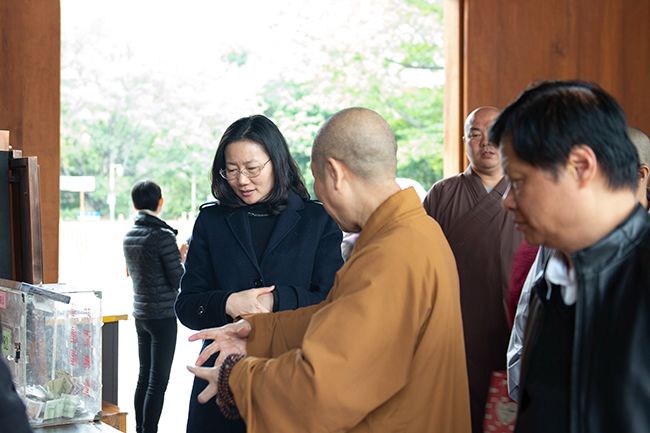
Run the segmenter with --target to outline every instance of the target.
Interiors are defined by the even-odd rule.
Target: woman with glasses
[[[281,311],[315,304],[324,299],[333,283],[335,273],[342,264],[340,245],[342,237],[341,231],[319,203],[310,200],[297,165],[290,154],[286,141],[275,124],[261,114],[236,120],[225,132],[217,148],[212,167],[212,193],[219,202],[203,205],[194,227],[176,307],[177,316],[184,325],[195,330],[222,326],[245,314]],[[230,421],[223,416],[214,402],[202,405],[197,400],[197,396],[208,384],[203,380],[195,379],[191,397],[187,433],[218,432],[246,432],[242,421]],[[205,366],[214,364],[216,354],[206,362]]]

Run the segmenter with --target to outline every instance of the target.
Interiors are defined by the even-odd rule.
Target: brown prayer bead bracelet
[[[222,365],[219,374],[217,385],[216,403],[226,419],[234,420],[241,418],[228,383],[230,374],[235,364],[246,356],[242,354],[232,354],[227,356]]]

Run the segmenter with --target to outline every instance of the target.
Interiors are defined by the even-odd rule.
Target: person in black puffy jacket
[[[132,279],[134,292],[134,315],[137,334],[140,365],[138,380],[134,400],[137,433],[155,433],[157,430],[176,345],[177,327],[174,305],[183,271],[180,254],[176,241],[177,231],[159,218],[163,200],[160,187],[152,181],[144,180],[135,184],[131,193],[134,206],[138,212],[135,218],[135,224],[127,233],[122,244],[128,272]]]

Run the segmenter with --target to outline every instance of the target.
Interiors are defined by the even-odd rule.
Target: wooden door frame
[[[465,9],[464,0],[444,0],[444,9],[443,13],[445,37],[445,84],[443,113],[444,131],[443,158],[443,177],[452,176],[464,170],[467,162],[463,142],[463,122],[466,110],[465,103],[465,64],[464,60],[465,46],[464,30],[465,26]]]

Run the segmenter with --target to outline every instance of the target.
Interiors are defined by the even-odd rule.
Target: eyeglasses
[[[515,195],[517,195],[520,193],[522,186],[522,181],[520,180],[513,180],[508,178],[508,183],[505,191],[502,197],[503,200],[505,200],[511,192]]]
[[[254,178],[259,176],[264,168],[270,161],[270,159],[263,164],[259,166],[248,167],[240,170],[235,168],[222,169],[218,170],[221,177],[226,180],[233,180],[237,179],[241,174],[250,179]]]

